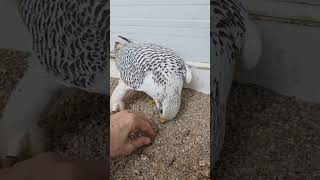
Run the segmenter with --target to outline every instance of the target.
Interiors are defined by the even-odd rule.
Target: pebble
[[[166,162],[167,166],[172,166],[174,162],[176,159],[175,157],[174,157],[170,159]]]
[[[207,163],[206,160],[203,160],[199,162],[199,165],[202,167],[206,166]]]
[[[186,130],[183,134],[184,137],[190,136],[189,135],[191,131],[192,130]]]
[[[204,178],[209,178],[210,176],[210,169],[205,169],[207,170],[200,171],[201,176],[206,177]]]
[[[147,156],[143,155],[141,155],[141,159],[144,161],[150,160],[149,159]]]
[[[136,175],[140,175],[140,170],[138,169],[133,169],[133,173]]]
[[[7,70],[2,68],[0,68],[0,73],[5,74],[7,73]]]

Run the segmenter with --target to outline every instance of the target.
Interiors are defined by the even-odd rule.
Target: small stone
[[[206,166],[206,164],[207,164],[205,160],[203,160],[199,162],[199,165],[202,167]]]
[[[176,160],[174,156],[173,158],[168,160],[166,164],[168,165],[166,166],[172,166],[175,160]]]
[[[207,170],[200,171],[200,175],[206,178],[209,178],[210,176],[210,170],[209,169],[205,169]]]
[[[150,160],[149,159],[147,156],[143,155],[141,155],[141,159],[144,161]]]
[[[190,136],[189,135],[191,131],[192,130],[186,130],[183,134],[184,137]]]
[[[135,175],[140,175],[140,173],[139,169],[134,169],[133,172]]]
[[[0,68],[0,73],[6,74],[7,73],[7,69]]]

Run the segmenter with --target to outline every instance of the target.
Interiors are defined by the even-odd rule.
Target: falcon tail
[[[186,65],[186,70],[187,70],[186,74],[185,81],[187,84],[191,84],[190,83],[192,79],[192,74],[190,68],[189,69],[188,65]]]
[[[122,36],[117,36],[124,40],[128,42],[128,43],[132,43],[132,41]]]

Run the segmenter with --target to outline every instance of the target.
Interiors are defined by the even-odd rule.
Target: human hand
[[[108,171],[107,162],[99,161],[77,160],[68,160],[60,156],[56,153],[44,153],[46,154],[41,154],[31,159],[20,162],[11,167],[6,169],[0,170],[0,179],[11,180],[44,180],[42,179],[51,180],[90,180],[104,180],[109,176]]]
[[[110,121],[110,153],[111,159],[118,156],[129,155],[134,151],[145,145],[151,144],[151,138],[154,137],[155,133],[150,124],[144,115],[137,113],[131,113],[125,110],[112,115],[111,114]],[[142,131],[143,135],[133,140],[129,140],[129,135],[138,130]]]

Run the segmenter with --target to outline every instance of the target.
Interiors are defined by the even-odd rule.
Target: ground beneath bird
[[[215,171],[215,180],[229,180],[268,179],[273,180],[279,179],[301,180],[299,179],[314,180],[320,179],[320,104],[307,103],[295,98],[283,96],[255,85],[249,85],[233,84],[228,103],[226,125],[226,133],[224,147],[220,163]]]
[[[150,120],[153,128],[155,128],[157,135],[152,144],[142,149],[131,156],[123,158],[119,158],[114,160],[111,165],[111,171],[112,179],[185,179],[187,176],[190,179],[208,179],[209,175],[210,161],[210,146],[209,148],[210,140],[210,105],[209,107],[210,100],[208,95],[188,89],[184,89],[182,95],[182,102],[181,109],[176,118],[164,124],[159,124],[160,117],[153,113],[155,110],[155,105],[149,105],[148,100],[152,99],[143,93],[135,91],[130,91],[126,96],[124,101],[128,110],[138,112],[143,112]],[[116,79],[112,79],[111,84],[111,92],[118,83]]]

